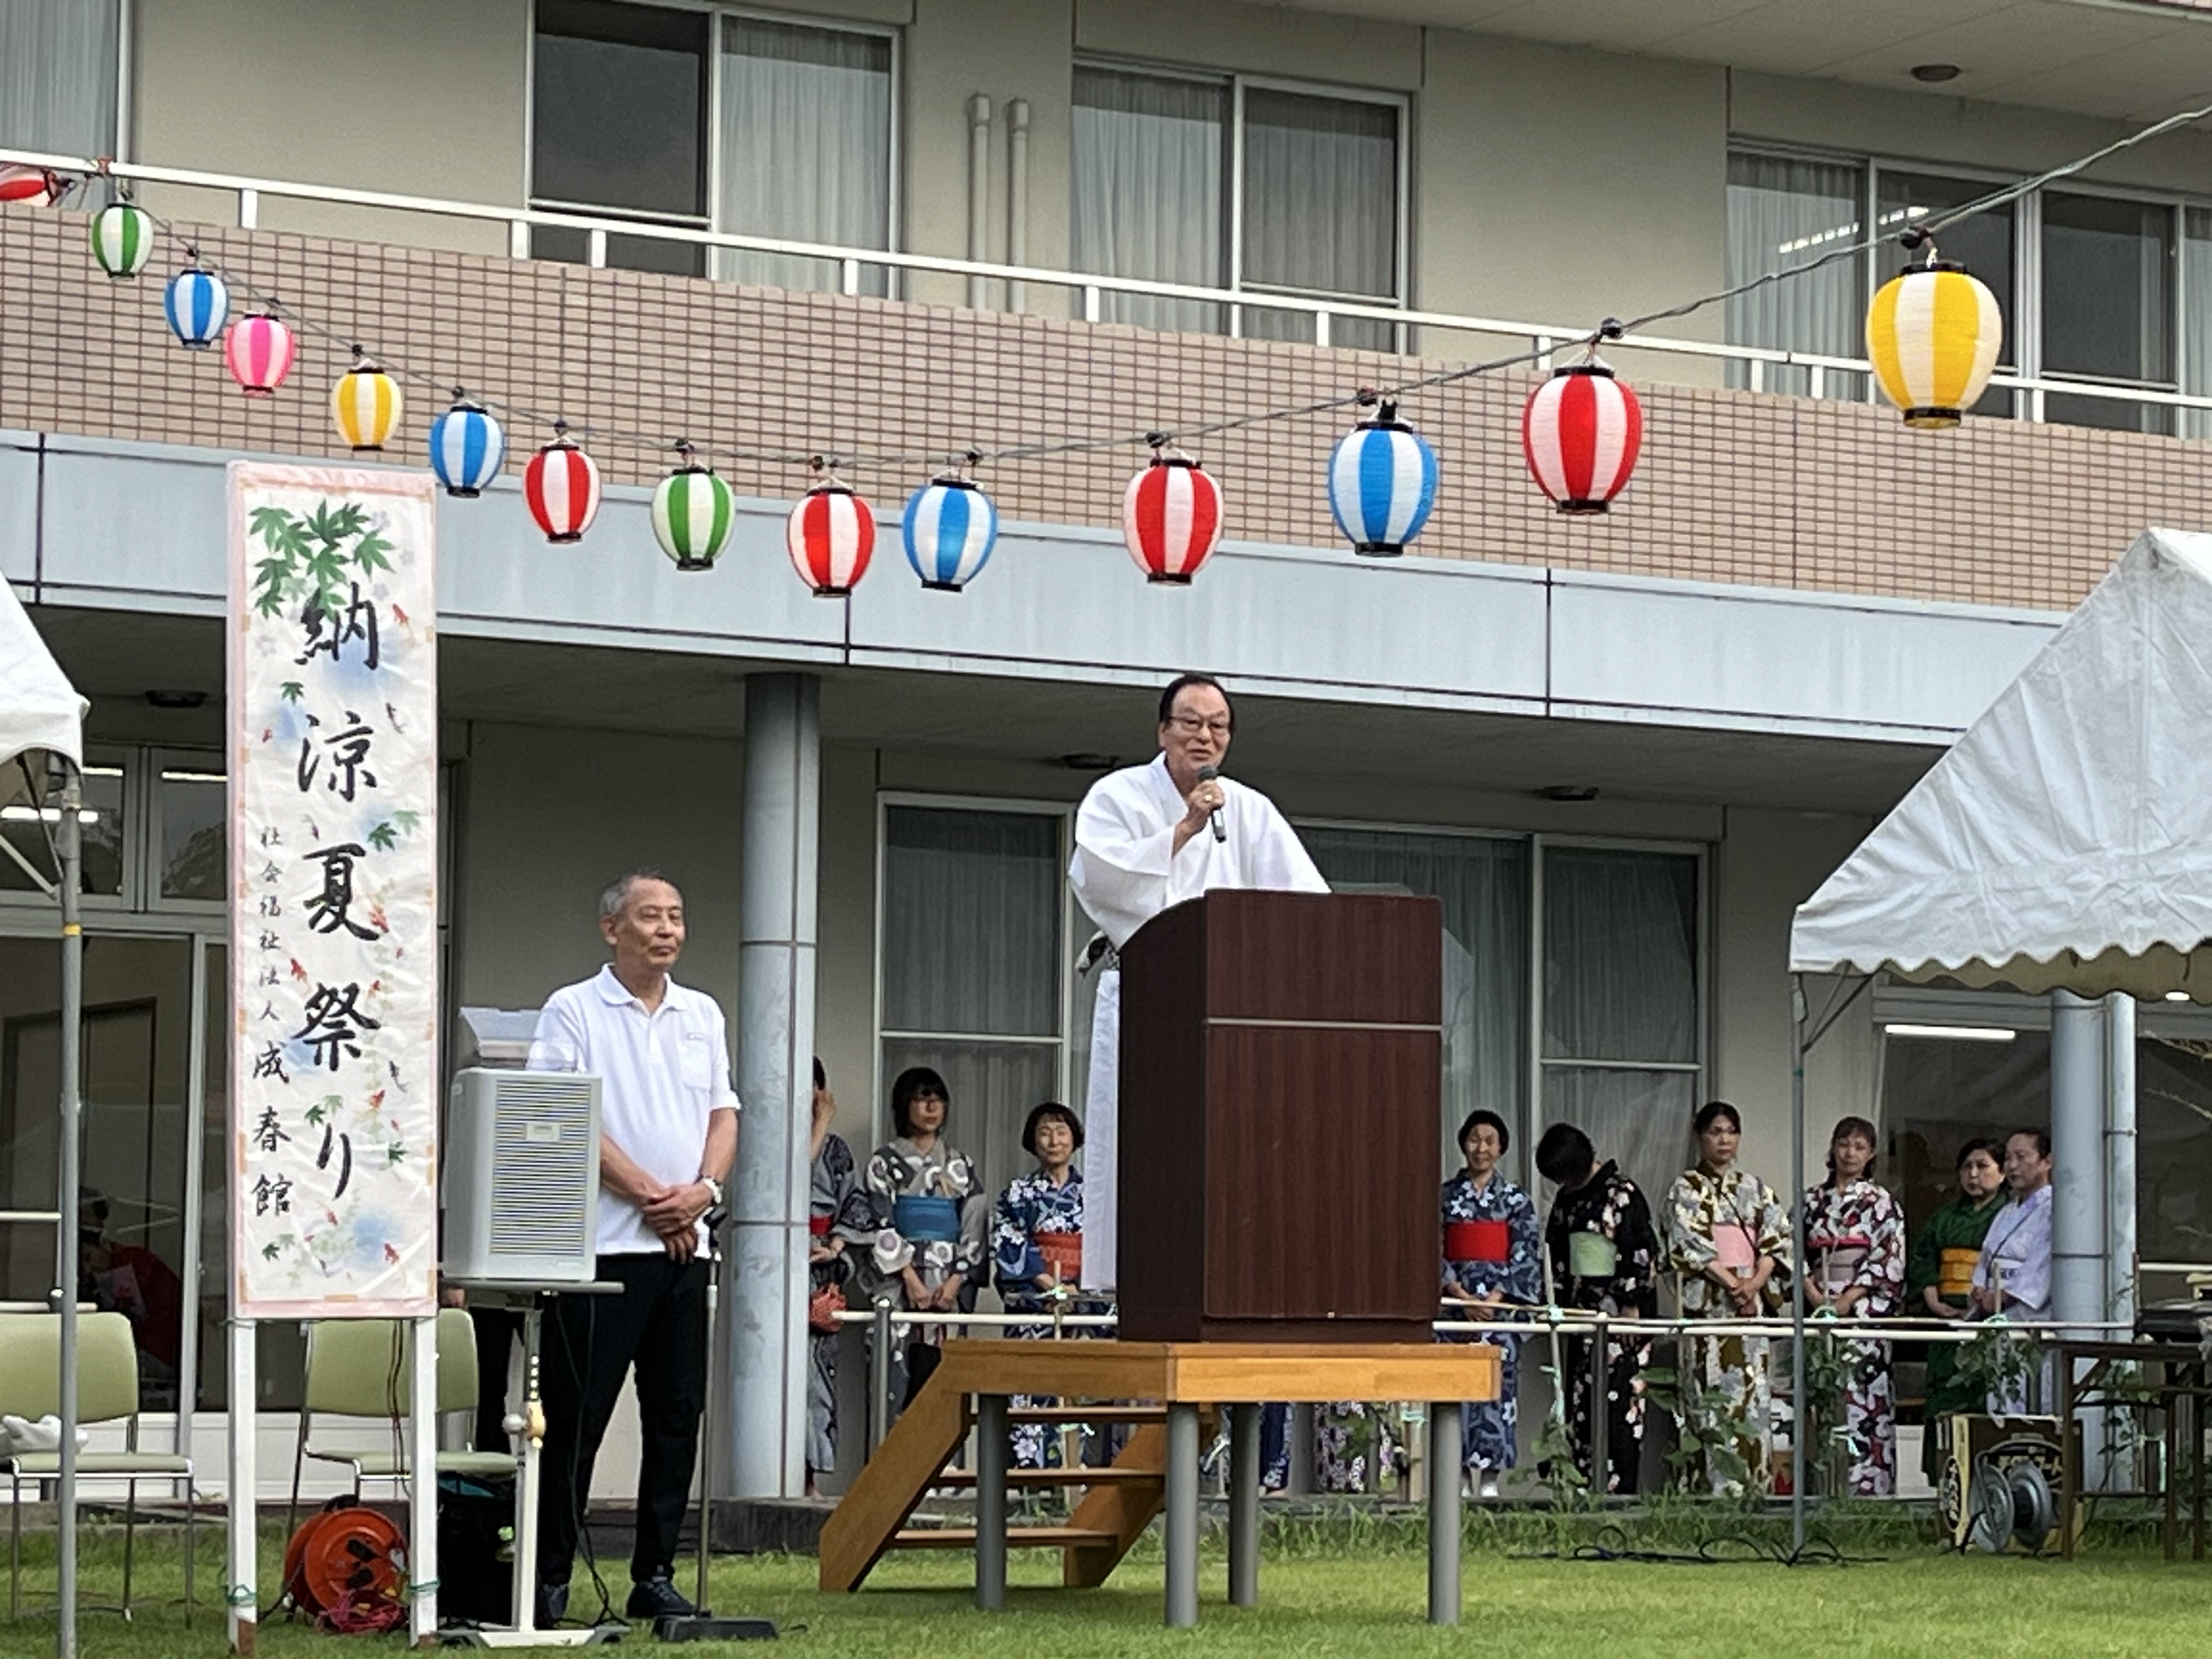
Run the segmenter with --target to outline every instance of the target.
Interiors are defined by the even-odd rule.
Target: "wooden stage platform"
[[[1009,1547],[1059,1548],[1069,1588],[1102,1584],[1157,1513],[1166,1510],[1166,1624],[1195,1625],[1201,1418],[1225,1407],[1231,1420],[1229,1600],[1238,1606],[1257,1603],[1260,1406],[1263,1403],[1417,1401],[1429,1404],[1430,1620],[1457,1623],[1462,1506],[1459,1405],[1499,1396],[1500,1356],[1488,1345],[1162,1343],[1072,1340],[956,1340],[945,1344],[943,1361],[856,1479],[822,1532],[819,1581],[823,1590],[857,1590],[880,1557],[893,1548],[974,1548],[977,1607],[1003,1607]],[[1110,1468],[1009,1472],[1008,1429],[1014,1420],[1096,1420],[1104,1417],[1134,1425],[1127,1444]],[[1016,1484],[1084,1488],[1085,1495],[1065,1526],[1009,1528],[1006,1494]],[[932,1488],[973,1485],[977,1522],[973,1529],[907,1529],[911,1512]],[[1053,1396],[1062,1403],[1051,1412],[1011,1413],[1010,1396]],[[970,1474],[945,1468],[977,1428],[976,1468]]]

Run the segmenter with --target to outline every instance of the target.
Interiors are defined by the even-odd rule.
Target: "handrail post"
[[[892,1304],[888,1297],[878,1297],[873,1304],[874,1318],[871,1334],[869,1384],[868,1454],[871,1459],[887,1434],[890,1424],[890,1399],[891,1370]]]

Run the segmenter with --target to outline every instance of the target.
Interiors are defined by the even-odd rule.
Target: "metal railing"
[[[1316,345],[1332,345],[1340,323],[1359,322],[1519,342],[1548,369],[1553,351],[1579,348],[1598,320],[1539,322],[1247,289],[1231,289],[958,258],[750,235],[563,208],[520,207],[115,161],[106,165],[106,176],[136,185],[171,186],[218,192],[232,198],[234,227],[258,230],[264,204],[273,199],[414,215],[500,229],[510,258],[531,258],[532,231],[543,228],[583,234],[586,265],[605,266],[610,237],[647,240],[705,250],[815,260],[836,267],[838,293],[860,297],[870,270],[1006,283],[1012,311],[1024,311],[1032,289],[1060,290],[1069,296],[1070,315],[1087,323],[1108,322],[1108,296],[1194,302],[1219,307],[1231,337],[1243,337],[1247,313],[1279,313],[1310,319]],[[1748,391],[1768,392],[1790,371],[1802,371],[1808,396],[1829,399],[1833,377],[1846,376],[1847,402],[1872,400],[1871,364],[1863,358],[1638,333],[1608,347],[1719,363],[1735,368]],[[2192,435],[2212,434],[2212,397],[2154,387],[1999,373],[1990,387],[2012,392],[2015,417],[2044,422],[2051,396],[2135,405],[2140,419],[2150,411],[2205,411]],[[0,165],[21,165],[80,179],[96,172],[86,158],[0,148]]]

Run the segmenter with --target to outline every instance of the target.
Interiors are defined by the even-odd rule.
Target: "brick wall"
[[[741,492],[795,496],[808,479],[795,455],[822,446],[847,455],[933,455],[1101,433],[1140,433],[1325,398],[1446,366],[1369,354],[708,283],[686,279],[233,229],[201,230],[205,253],[331,331],[306,331],[293,376],[274,401],[241,397],[215,352],[179,349],[163,325],[159,301],[173,248],[136,282],[111,283],[89,259],[81,215],[0,207],[0,427],[326,456],[343,454],[325,402],[351,340],[471,390],[595,425],[692,441]],[[1645,383],[1646,447],[1636,480],[1607,518],[1567,520],[1550,512],[1520,461],[1517,421],[1528,377],[1516,372],[1411,394],[1406,411],[1443,457],[1442,495],[1418,550],[1428,556],[2046,608],[2070,607],[2142,527],[2207,524],[2212,477],[2201,447],[2178,440],[1989,420],[1944,435],[1908,432],[1886,411],[1857,405]],[[1346,420],[1334,413],[1224,434],[1191,445],[1224,485],[1232,538],[1340,546],[1326,510],[1322,463]],[[980,475],[1006,518],[1114,526],[1140,444],[986,467]],[[916,460],[842,469],[886,520],[930,467]],[[670,464],[665,452],[586,438],[611,482],[648,483]],[[391,453],[416,459],[443,392],[410,382],[408,419]],[[512,465],[547,434],[510,417]]]

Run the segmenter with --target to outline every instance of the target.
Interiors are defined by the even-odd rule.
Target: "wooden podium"
[[[1118,1336],[1133,1342],[1431,1343],[1440,1284],[1441,903],[1432,897],[1218,890],[1156,916],[1123,949],[1120,1061]]]

